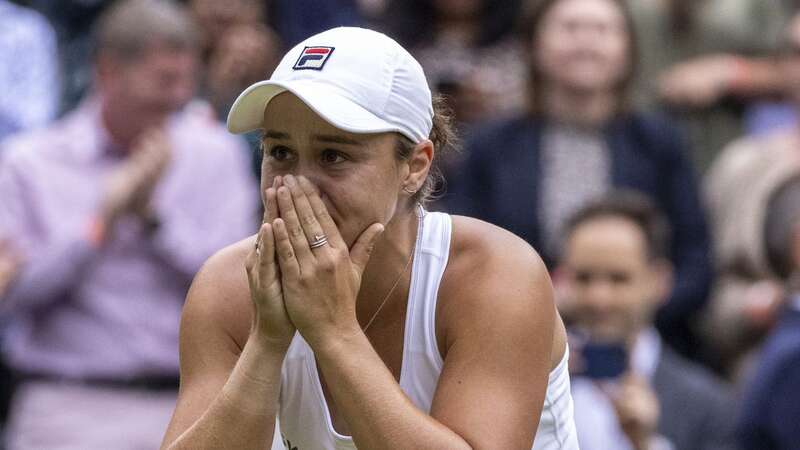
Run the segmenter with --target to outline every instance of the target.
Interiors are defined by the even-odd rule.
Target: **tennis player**
[[[556,311],[548,273],[534,250],[513,234],[478,220],[425,211],[421,205],[430,192],[435,152],[447,145],[447,119],[434,103],[421,67],[405,49],[383,34],[359,28],[336,28],[311,37],[288,52],[270,79],[251,86],[238,97],[228,116],[228,129],[236,134],[262,128],[264,156],[262,175],[265,218],[258,235],[223,250],[208,261],[193,283],[184,309],[181,327],[181,391],[162,448],[199,448],[268,449],[276,432],[287,449],[577,449],[567,368],[568,353],[563,325]],[[278,415],[281,430],[273,428]]]

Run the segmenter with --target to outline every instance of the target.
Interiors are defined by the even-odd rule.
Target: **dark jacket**
[[[745,395],[737,428],[742,450],[781,450],[800,449],[800,311],[793,309],[787,309],[767,340],[757,361],[755,374],[746,385]]]
[[[652,378],[653,387],[660,404],[660,413],[658,427],[659,434],[670,440],[676,450],[722,450],[735,449],[734,423],[736,411],[734,397],[728,387],[704,369],[682,358],[667,347],[663,347],[661,357]]]
[[[671,298],[658,314],[657,327],[668,342],[686,353],[692,353],[692,343],[688,319],[704,305],[709,291],[712,274],[708,234],[705,215],[700,203],[697,180],[686,154],[686,146],[679,132],[665,119],[634,114],[616,119],[606,127],[605,134],[611,154],[612,180],[613,187],[634,189],[649,195],[665,213],[673,228],[671,256],[675,269],[675,286]],[[475,217],[498,225],[520,236],[541,252],[546,248],[541,241],[539,200],[540,152],[543,122],[527,117],[518,117],[498,122],[474,131],[465,143],[466,160],[461,168],[448,180],[450,193],[445,195],[444,201],[450,211]],[[543,254],[544,261],[552,268],[556,255]]]

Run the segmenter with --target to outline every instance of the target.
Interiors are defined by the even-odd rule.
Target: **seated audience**
[[[745,394],[737,429],[742,450],[795,450],[800,448],[800,428],[797,421],[800,416],[800,390],[797,385],[800,377],[800,171],[796,176],[791,178],[774,191],[767,202],[763,237],[770,266],[787,288],[786,303],[779,316],[778,322],[766,341],[754,367],[754,371],[745,385]]]
[[[229,134],[191,101],[197,64],[196,30],[185,8],[170,2],[154,0],[124,0],[112,6],[98,22],[94,62],[95,82],[93,93],[76,109],[50,127],[8,139],[0,156],[0,233],[15,243],[25,260],[1,307],[10,320],[4,351],[20,382],[12,404],[7,435],[10,449],[157,449],[174,406],[178,384],[178,329],[183,300],[194,274],[213,252],[249,234],[257,224],[257,188],[250,174],[244,143]]]
[[[676,281],[669,300],[661,307],[656,324],[668,342],[688,354],[696,350],[690,325],[694,317],[704,304],[711,278],[708,237],[694,172],[685,154],[687,149],[681,136],[670,123],[659,117],[642,114],[627,107],[626,91],[633,76],[635,48],[630,33],[632,25],[624,3],[619,0],[547,0],[538,2],[525,19],[525,40],[528,44],[532,90],[529,96],[531,109],[529,113],[502,120],[474,132],[465,144],[466,162],[449,181],[453,195],[443,197],[451,208],[499,225],[524,238],[541,253],[551,268],[558,247],[564,221],[588,200],[615,187],[631,188],[649,194],[674,224],[671,252]]]
[[[782,282],[770,268],[762,235],[766,211],[767,200],[776,187],[800,169],[800,128],[796,122],[793,127],[762,135],[746,137],[728,145],[713,164],[706,178],[705,194],[709,209],[714,240],[714,260],[719,277],[713,288],[707,316],[703,328],[704,334],[718,358],[720,367],[733,378],[737,378],[748,354],[761,340],[772,324],[784,297]],[[778,66],[785,85],[786,96],[796,105],[800,105],[800,15],[796,15],[787,28],[785,50]]]
[[[570,327],[571,351],[572,388],[579,441],[582,450],[631,449],[719,450],[733,447],[733,423],[735,411],[727,388],[702,368],[683,358],[664,345],[653,327],[654,312],[665,301],[672,284],[672,268],[667,256],[667,223],[645,196],[631,191],[618,191],[594,201],[576,213],[566,227],[566,241],[561,262],[564,276],[560,279],[572,299],[574,324]]]

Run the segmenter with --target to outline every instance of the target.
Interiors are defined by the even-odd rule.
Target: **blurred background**
[[[243,88],[268,77],[286,51],[310,35],[335,26],[361,26],[383,31],[408,48],[423,66],[433,93],[443,96],[452,111],[461,141],[458,148],[440,149],[436,162],[444,176],[431,209],[478,217],[518,233],[540,253],[551,271],[559,309],[569,328],[576,418],[581,446],[586,449],[800,449],[800,152],[800,2],[787,0],[63,0],[0,1],[0,342],[3,346],[0,405],[4,449],[115,449],[124,435],[129,449],[157,448],[174,406],[178,383],[178,331],[181,306],[193,276],[211,253],[256,231],[262,214],[258,190],[260,159],[257,135],[233,136],[223,128],[228,109]]]

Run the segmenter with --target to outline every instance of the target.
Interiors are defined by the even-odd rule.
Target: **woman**
[[[181,332],[181,390],[176,410],[164,441],[163,448],[266,448],[272,438],[275,416],[280,416],[281,433],[286,448],[309,449],[364,448],[530,448],[535,434],[534,448],[576,448],[566,363],[568,355],[563,326],[555,311],[547,271],[533,250],[508,232],[472,219],[425,212],[417,205],[428,194],[435,151],[445,146],[448,133],[445,118],[434,108],[421,67],[402,47],[382,34],[357,28],[336,28],[311,37],[287,53],[271,79],[248,88],[233,105],[227,125],[235,133],[262,127],[265,156],[262,171],[265,220],[257,236],[236,244],[210,259],[192,285],[184,311]]]
[[[710,279],[706,225],[700,205],[696,180],[687,160],[681,137],[669,123],[662,119],[633,112],[628,109],[626,94],[634,72],[635,51],[629,16],[622,0],[544,0],[528,13],[523,25],[524,37],[530,52],[531,108],[529,113],[495,123],[475,132],[466,144],[467,160],[457,178],[449,180],[454,194],[450,204],[458,211],[483,219],[512,231],[541,251],[549,265],[557,257],[563,221],[590,199],[614,187],[635,189],[649,195],[668,216],[674,230],[671,254],[677,277],[675,289],[668,305],[660,311],[659,327],[669,342],[684,350],[689,350],[689,317],[703,305]]]

